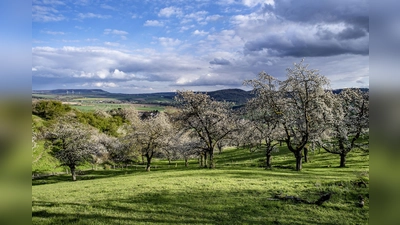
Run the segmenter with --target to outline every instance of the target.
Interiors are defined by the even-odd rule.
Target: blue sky
[[[323,1],[305,0],[224,0],[217,1],[205,0],[149,0],[135,1],[127,0],[113,1],[83,0],[79,1],[59,0],[32,0],[32,90],[52,89],[99,88],[112,92],[131,93],[160,92],[182,90],[207,91],[230,88],[238,88],[247,89],[241,85],[245,79],[254,79],[259,72],[264,71],[284,81],[286,74],[285,69],[304,58],[306,63],[330,79],[332,88],[357,87],[369,87],[369,8],[366,0],[327,0]]]

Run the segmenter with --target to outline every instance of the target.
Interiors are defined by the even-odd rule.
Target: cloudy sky
[[[100,88],[111,92],[126,93],[140,93],[185,90],[207,91],[230,88],[238,88],[247,89],[241,85],[245,79],[254,79],[259,72],[264,71],[282,80],[286,77],[286,69],[303,58],[310,68],[317,69],[331,80],[331,88],[358,87],[369,87],[369,8],[367,0],[208,0],[66,0],[32,0],[32,90],[67,88]]]

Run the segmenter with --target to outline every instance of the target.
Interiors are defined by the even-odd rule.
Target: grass
[[[68,175],[53,176],[32,181],[32,224],[369,224],[369,188],[356,186],[355,182],[360,180],[369,181],[369,156],[361,152],[351,152],[348,157],[348,168],[338,168],[339,160],[337,156],[323,152],[310,154],[311,163],[304,164],[301,172],[294,171],[290,166],[295,166],[292,154],[282,147],[281,151],[275,154],[272,162],[275,167],[271,170],[260,168],[264,153],[258,152],[250,154],[248,149],[227,148],[220,154],[216,153],[217,168],[213,170],[199,168],[196,160],[191,160],[188,168],[184,167],[183,161],[174,161],[170,166],[166,160],[155,160],[151,172],[145,172],[141,166],[126,169],[87,171],[78,177],[78,181],[71,183]],[[321,206],[284,201],[271,200],[276,193],[295,196],[314,202],[322,193],[332,192],[332,198]],[[359,194],[365,197],[365,205],[362,209],[356,206]]]
[[[145,104],[147,105],[139,104],[122,104],[115,103],[117,104],[109,103],[87,103],[89,104],[77,105],[69,105],[73,108],[75,108],[81,111],[86,111],[84,112],[93,111],[97,109],[108,110],[120,108],[124,108],[133,106],[139,111],[156,111],[154,110],[162,111],[166,108],[165,107],[157,105]]]
[[[54,99],[58,96],[57,95],[47,94],[32,94],[32,97],[35,97],[49,99]]]

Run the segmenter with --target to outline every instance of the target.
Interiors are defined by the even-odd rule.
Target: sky
[[[32,0],[32,90],[69,89],[101,89],[115,93],[139,93],[168,92],[180,90],[209,91],[232,88],[250,89],[242,85],[244,80],[255,79],[260,71],[264,71],[281,80],[286,80],[286,68],[291,67],[303,59],[310,69],[318,69],[320,73],[328,78],[332,89],[351,87],[369,87],[369,6],[367,0],[207,0],[73,0]]]

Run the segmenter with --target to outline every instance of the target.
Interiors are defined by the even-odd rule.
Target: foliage
[[[107,113],[103,111],[88,112],[84,112],[77,111],[76,116],[79,122],[83,124],[87,124],[92,126],[98,129],[102,132],[113,136],[118,136],[118,128],[122,125],[124,121],[122,117],[119,115],[113,115],[111,116]]]
[[[51,100],[41,100],[39,101],[34,101],[32,104],[32,113],[46,120],[51,120],[60,117],[64,115],[68,112],[71,111],[71,107],[67,105],[63,104],[59,101]]]

